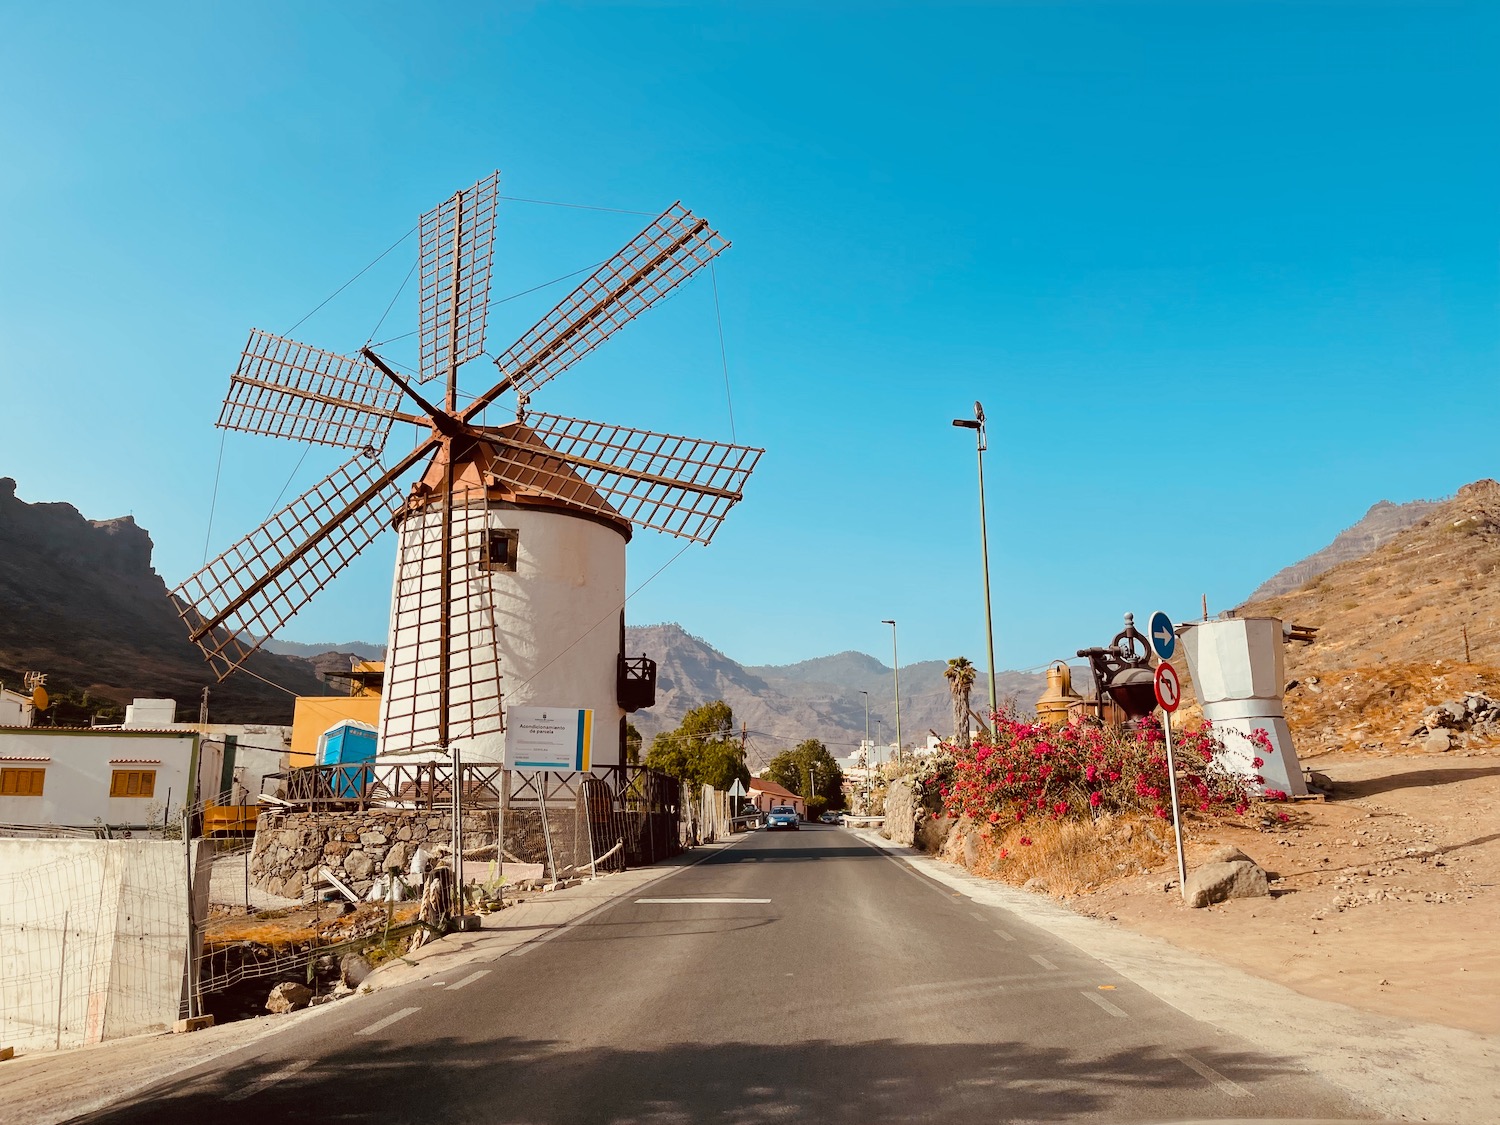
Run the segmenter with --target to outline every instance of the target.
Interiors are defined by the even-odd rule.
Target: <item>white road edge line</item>
[[[1030,958],[1045,969],[1055,971],[1059,967],[1042,955],[1033,953]]]
[[[695,897],[691,898],[640,898],[635,900],[635,904],[768,904],[772,901],[768,898],[722,898]]]
[[[471,974],[448,986],[446,990],[451,991],[461,989],[487,975],[491,971],[487,969],[481,969]]]
[[[292,1062],[274,1071],[263,1075],[245,1087],[222,1095],[222,1100],[230,1102],[244,1100],[254,1096],[275,1083],[294,1076],[312,1066],[316,1060],[305,1059]]]
[[[420,1007],[407,1007],[389,1015],[354,1033],[360,1035],[369,1035],[379,1031],[420,1010]]]
[[[1174,1052],[1173,1056],[1189,1068],[1218,1087],[1230,1097],[1252,1097],[1249,1091],[1189,1054]]]
[[[1083,991],[1080,994],[1099,1006],[1112,1016],[1124,1018],[1128,1015],[1125,1011],[1100,995],[1096,992]]]

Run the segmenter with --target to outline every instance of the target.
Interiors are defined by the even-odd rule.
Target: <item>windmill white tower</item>
[[[498,183],[497,172],[420,218],[419,383],[445,376],[444,402],[433,404],[368,346],[348,357],[254,330],[233,377],[218,427],[357,450],[351,459],[172,592],[191,634],[221,681],[324,587],[391,522],[398,541],[380,729],[380,755],[437,755],[459,746],[468,762],[502,759],[505,705],[532,704],[594,711],[594,764],[619,763],[626,712],[649,703],[640,689],[654,683],[654,666],[624,654],[625,546],[636,525],[707,544],[741,491],[763,450],[526,411],[530,396],[729,246],[706,222],[675,203],[495,360],[500,381],[460,408],[457,370],[483,352]],[[387,468],[380,453],[395,420],[425,427],[430,433]],[[518,421],[495,428],[475,423],[483,409],[513,391]],[[426,462],[404,499],[398,482]],[[401,410],[404,395],[421,413]]]

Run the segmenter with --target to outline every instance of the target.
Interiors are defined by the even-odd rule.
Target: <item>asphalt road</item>
[[[515,953],[344,1005],[83,1120],[112,1123],[338,1121],[400,1123],[783,1122],[1177,1121],[1196,1118],[1357,1117],[1361,1114],[1328,1085],[1185,1015],[1109,972],[1101,963],[998,908],[980,906],[838,828],[814,827],[775,836],[762,831]]]

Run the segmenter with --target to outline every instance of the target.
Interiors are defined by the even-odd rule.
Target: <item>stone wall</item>
[[[422,846],[431,854],[451,844],[452,819],[448,813],[423,810],[375,809],[359,812],[262,811],[249,867],[253,885],[271,894],[297,899],[314,879],[319,868],[324,866],[362,895],[376,878],[393,866],[405,871],[416,848]],[[467,813],[464,817],[464,850],[494,844],[493,813]]]
[[[899,778],[890,784],[885,800],[884,824],[881,830],[882,835],[896,843],[910,846],[914,843],[917,823],[921,810],[915,787],[908,778]]]
[[[358,893],[364,894],[376,879],[393,866],[405,871],[418,845],[434,855],[440,847],[445,855],[451,843],[451,814],[445,811],[374,809],[358,812],[262,811],[251,857],[250,879],[259,890],[289,898],[299,898],[324,866]],[[505,811],[505,849],[513,859],[528,863],[546,862],[546,848],[539,809],[522,807]],[[573,807],[548,808],[555,862],[559,870],[589,863],[589,844]],[[464,814],[464,849],[467,856],[477,849],[488,849],[483,858],[494,859],[496,815],[493,809]],[[466,880],[483,879],[482,862],[473,871],[466,867]]]

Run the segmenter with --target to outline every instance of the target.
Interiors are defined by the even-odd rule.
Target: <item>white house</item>
[[[196,801],[199,734],[189,731],[98,730],[83,728],[0,728],[0,827],[59,827],[140,829],[177,821],[184,804]]]
[[[33,720],[33,706],[31,697],[0,687],[0,727],[29,727]]]

